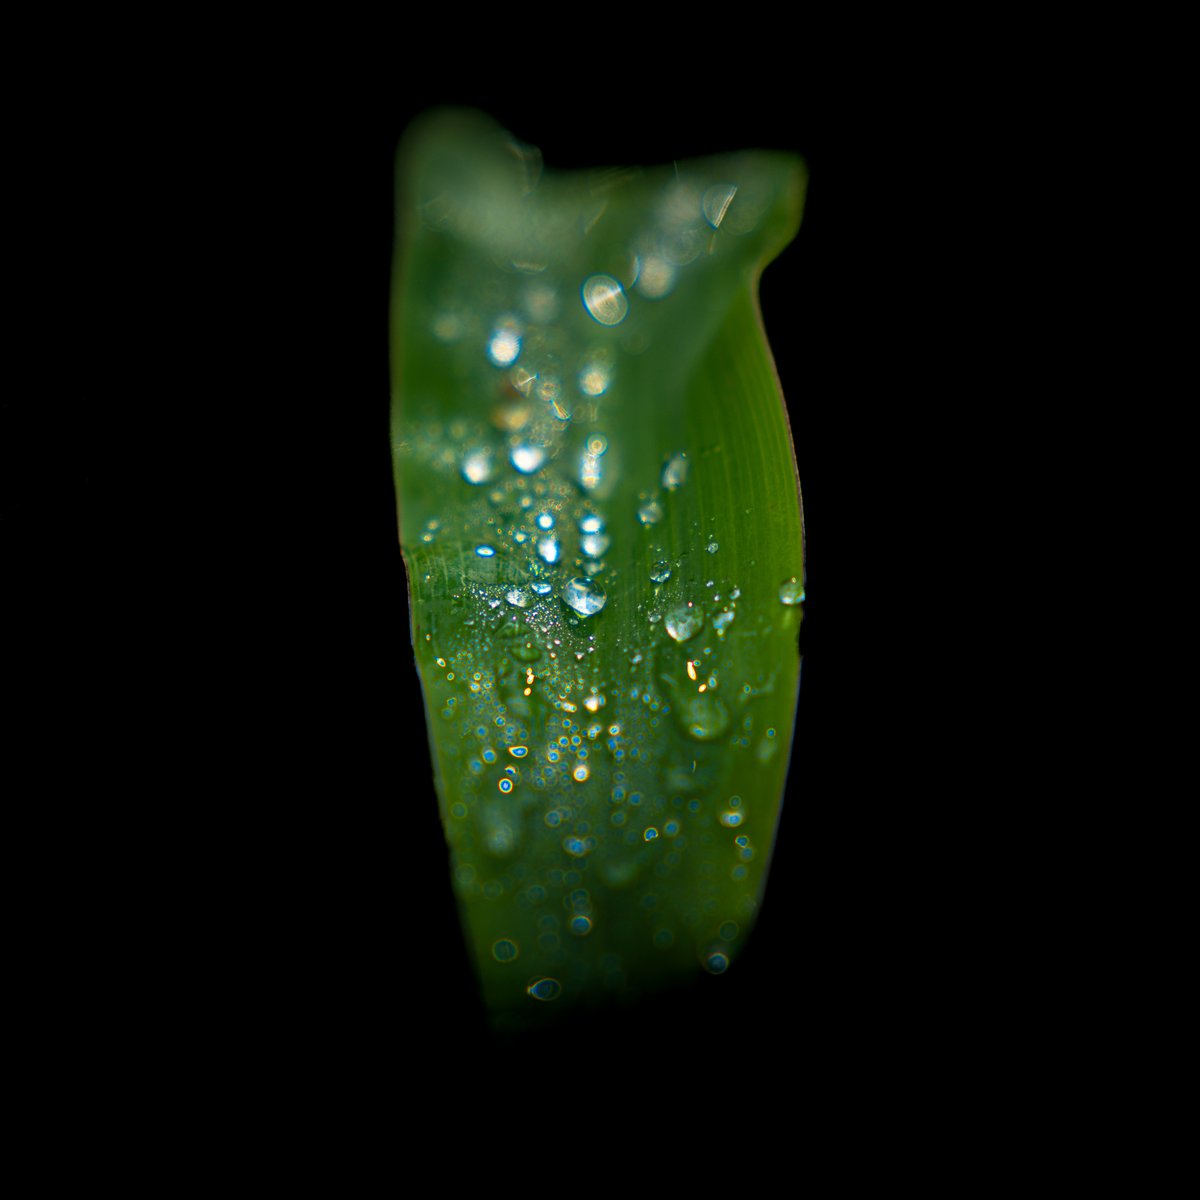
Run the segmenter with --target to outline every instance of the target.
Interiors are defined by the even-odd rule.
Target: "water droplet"
[[[739,826],[745,817],[740,811],[728,810],[720,815],[720,823],[725,826],[731,828]]]
[[[497,328],[488,344],[488,356],[493,363],[498,366],[508,366],[514,363],[520,353],[521,347],[521,339],[515,328],[509,325]]]
[[[590,772],[586,764],[581,763],[574,768],[572,774],[574,779],[578,782],[584,782],[589,778]]]
[[[554,1000],[560,995],[562,988],[560,982],[551,977],[543,977],[530,984],[527,988],[527,994],[534,999],[547,1002]]]
[[[588,557],[597,559],[603,556],[611,544],[611,539],[604,533],[587,533],[582,537],[580,545],[583,554]]]
[[[668,295],[674,285],[677,272],[675,267],[665,258],[659,255],[648,255],[642,261],[636,289],[643,295],[651,299],[658,299]]]
[[[625,318],[628,310],[628,302],[620,283],[609,275],[597,274],[588,278],[583,285],[582,292],[583,302],[591,317],[604,326],[615,326]]]
[[[582,914],[578,914],[571,918],[568,926],[571,933],[576,936],[585,936],[592,931],[592,922],[590,918]]]
[[[570,580],[562,589],[562,598],[567,605],[581,616],[588,617],[600,611],[605,605],[607,598],[604,588],[589,578],[577,577]]]
[[[481,544],[476,546],[475,553],[480,557],[485,558],[489,558],[494,556],[496,552],[494,547],[488,544]]]
[[[588,712],[595,713],[606,703],[606,697],[597,693],[586,698],[583,705]]]
[[[706,549],[709,554],[716,554],[719,549],[719,543],[714,539],[707,544]]]
[[[545,447],[529,442],[520,442],[512,447],[510,454],[510,459],[514,468],[523,474],[531,474],[535,472],[544,464],[546,457]]]
[[[670,577],[672,573],[671,568],[668,562],[664,560],[658,560],[652,566],[650,572],[650,578],[653,583],[660,584],[666,582]]]
[[[582,392],[593,397],[602,395],[607,389],[611,381],[611,374],[602,364],[596,363],[587,364],[579,373],[579,387]]]
[[[735,611],[727,610],[718,613],[714,615],[711,622],[719,637],[723,637],[726,629],[735,620]]]
[[[638,520],[644,525],[650,526],[659,523],[663,516],[663,509],[657,499],[650,499],[641,503],[637,510]]]
[[[680,643],[686,642],[700,632],[704,625],[703,613],[690,602],[676,606],[666,613],[664,619],[664,626],[668,634],[676,641]]]
[[[547,511],[543,511],[536,515],[535,522],[536,526],[543,531],[547,531],[553,528],[555,521],[554,515]]]
[[[729,959],[727,955],[719,951],[713,951],[706,956],[703,960],[703,965],[706,970],[715,975],[723,974],[729,968]]]
[[[721,700],[711,692],[697,693],[680,689],[671,708],[676,722],[686,735],[698,741],[711,741],[723,735],[729,728],[731,719],[728,710]]]
[[[509,748],[509,752],[512,757],[520,759],[526,757],[528,753],[528,747],[521,745],[516,745]]]
[[[493,943],[492,954],[498,962],[507,962],[515,960],[519,954],[519,948],[516,942],[506,938],[502,938]]]
[[[643,835],[644,840],[648,842],[658,839],[659,834],[657,828],[652,826],[645,829]]]
[[[549,594],[553,589],[553,585],[546,581],[536,581],[531,586],[532,590],[539,596],[544,596]]]
[[[735,184],[727,183],[717,183],[708,188],[704,194],[702,201],[702,211],[707,222],[715,229],[719,227],[738,189]]]
[[[661,485],[666,489],[671,491],[676,490],[685,483],[688,475],[689,464],[685,453],[680,452],[671,456],[663,468],[661,476]]]
[[[498,780],[498,790],[505,794],[511,793],[514,785],[512,779],[505,777]]]
[[[522,609],[528,607],[530,600],[528,593],[518,588],[508,589],[505,595],[505,598],[509,604]]]
[[[465,455],[461,465],[461,472],[464,478],[471,484],[478,485],[488,482],[494,475],[494,456],[491,448],[476,448],[471,450]]]
[[[579,523],[579,529],[582,534],[593,534],[602,532],[604,528],[604,523],[602,518],[597,514],[592,513],[584,516]]]
[[[561,543],[556,536],[551,535],[538,540],[536,547],[538,556],[546,563],[552,565],[558,563],[561,557]]]
[[[805,599],[805,587],[795,577],[791,577],[779,586],[779,598],[782,603],[789,606],[798,605]]]

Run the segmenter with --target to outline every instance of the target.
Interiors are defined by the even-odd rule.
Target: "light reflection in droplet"
[[[521,339],[516,329],[511,326],[502,326],[495,331],[488,345],[488,356],[493,363],[498,366],[509,366],[515,362],[520,353],[521,347]]]
[[[715,229],[720,226],[737,191],[737,185],[730,183],[718,183],[709,187],[704,194],[702,201],[702,211],[707,222]]]
[[[657,524],[662,520],[663,514],[662,506],[657,499],[648,499],[639,504],[637,511],[638,520],[642,524],[648,526]]]
[[[689,464],[686,453],[679,452],[672,455],[664,465],[661,477],[661,483],[664,488],[670,491],[676,490],[686,482],[688,476]]]
[[[534,443],[526,442],[521,442],[511,448],[510,459],[514,468],[523,474],[531,474],[537,471],[544,463],[546,458],[545,448]]]
[[[554,565],[560,561],[562,550],[561,543],[555,535],[549,535],[538,540],[536,544],[536,550],[539,557],[544,562],[550,565]]]
[[[481,544],[476,546],[475,552],[478,557],[485,558],[489,558],[494,556],[496,552],[493,546],[486,544]]]
[[[494,457],[491,449],[484,447],[470,450],[464,457],[461,466],[461,472],[464,478],[471,484],[478,485],[488,482],[492,477],[494,472]]]
[[[615,326],[624,319],[628,311],[628,302],[620,283],[609,275],[597,274],[588,278],[583,285],[582,292],[583,303],[591,316],[599,323],[606,326]]]

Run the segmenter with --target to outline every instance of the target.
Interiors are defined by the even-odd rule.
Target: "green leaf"
[[[774,839],[795,717],[804,575],[799,491],[785,410],[756,305],[757,275],[797,231],[806,176],[795,157],[758,151],[639,171],[546,172],[538,155],[477,113],[441,112],[418,122],[401,145],[397,260],[393,304],[393,439],[401,538],[411,594],[412,630],[456,895],[489,1012],[498,1027],[520,1027],[732,968],[755,922]]]

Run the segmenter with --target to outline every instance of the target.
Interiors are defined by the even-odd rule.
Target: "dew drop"
[[[711,741],[723,735],[729,728],[731,719],[728,710],[722,701],[711,692],[697,693],[682,690],[676,696],[672,709],[672,713],[681,730],[688,736],[698,741]]]
[[[714,615],[711,622],[719,637],[723,637],[725,632],[728,627],[735,620],[735,611],[727,610],[718,613]]]
[[[607,598],[604,588],[589,578],[577,577],[570,580],[562,589],[562,599],[570,608],[583,617],[588,617],[600,611],[605,605]]]
[[[579,521],[579,529],[582,534],[593,534],[602,532],[604,528],[604,523],[602,518],[597,514],[592,513],[585,516]]]
[[[671,608],[664,616],[664,627],[671,638],[680,643],[684,643],[700,632],[704,625],[703,613],[690,602]]]
[[[528,753],[528,747],[521,745],[515,745],[509,748],[509,752],[512,757],[520,759],[526,757]]]
[[[547,531],[553,528],[555,521],[555,517],[549,511],[543,511],[538,513],[535,519],[535,524],[540,530]]]
[[[574,779],[578,782],[584,782],[589,778],[590,770],[586,764],[581,763],[574,768],[572,774]]]
[[[666,582],[670,577],[672,573],[669,563],[665,560],[658,560],[652,566],[650,572],[650,578],[653,583],[660,584]]]
[[[738,189],[736,185],[729,183],[717,183],[708,188],[704,194],[702,201],[702,211],[707,222],[715,229],[719,227]]]
[[[558,563],[561,557],[561,543],[556,536],[551,535],[538,540],[536,546],[537,554],[542,561],[550,565]]]
[[[608,275],[598,274],[589,277],[583,285],[582,292],[583,303],[589,314],[599,323],[606,326],[615,326],[625,318],[628,310],[628,302],[620,283]]]
[[[709,554],[716,554],[719,549],[719,543],[714,539],[707,544],[706,549]]]
[[[523,474],[533,474],[544,464],[546,457],[545,447],[529,442],[521,442],[511,448],[510,459],[514,468]]]
[[[558,980],[551,977],[543,977],[530,984],[527,988],[527,994],[533,999],[546,1002],[552,1001],[560,995],[562,988]]]
[[[611,539],[604,533],[587,533],[582,537],[580,545],[582,552],[587,557],[597,559],[603,556],[611,544]]]
[[[571,933],[576,936],[585,936],[592,931],[592,922],[590,918],[582,914],[578,914],[571,918],[568,926]]]
[[[476,448],[471,450],[464,456],[461,466],[461,471],[463,478],[473,485],[478,485],[488,482],[494,475],[494,459],[492,450],[488,448]]]
[[[496,552],[494,547],[488,544],[481,544],[476,546],[475,552],[478,557],[485,558],[490,558],[494,556]]]
[[[648,842],[658,839],[659,834],[657,828],[652,826],[645,829],[643,835],[643,839]]]
[[[688,475],[689,464],[685,453],[680,452],[671,456],[663,468],[661,476],[661,483],[664,488],[671,491],[676,490],[685,483]]]
[[[537,595],[542,596],[548,595],[553,589],[553,585],[546,581],[538,581],[531,584],[531,588]]]
[[[663,512],[661,504],[654,498],[641,503],[636,511],[640,523],[647,526],[656,525],[662,520]]]
[[[492,949],[492,955],[498,962],[507,962],[515,960],[519,954],[519,947],[513,940],[505,938],[501,938],[494,942]]]
[[[799,582],[796,577],[791,577],[779,586],[779,599],[785,605],[792,606],[800,604],[805,598],[805,589],[803,583]]]
[[[727,955],[719,951],[713,951],[706,956],[703,960],[703,965],[706,970],[715,975],[723,974],[729,968],[729,959]]]
[[[642,264],[637,284],[637,290],[647,297],[653,299],[659,299],[669,294],[675,282],[677,270],[666,258],[656,255],[650,255],[645,258]]]
[[[528,607],[530,600],[528,593],[521,589],[517,588],[513,588],[506,591],[505,598],[509,604],[522,609]]]
[[[521,339],[515,329],[509,326],[496,329],[488,345],[488,356],[496,366],[508,366],[515,362],[520,353],[521,347]]]

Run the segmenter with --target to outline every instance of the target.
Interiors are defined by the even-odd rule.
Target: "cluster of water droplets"
[[[727,582],[698,589],[663,532],[675,495],[690,485],[695,462],[684,447],[665,447],[660,472],[637,498],[632,529],[613,524],[608,505],[622,465],[605,429],[605,406],[619,400],[625,352],[636,347],[636,306],[668,300],[691,263],[712,252],[718,232],[746,233],[762,214],[752,195],[729,182],[669,187],[653,219],[632,241],[624,270],[608,264],[568,277],[529,252],[512,256],[493,289],[441,305],[431,322],[434,339],[466,357],[463,379],[478,390],[480,416],[417,434],[419,449],[439,469],[456,475],[467,499],[461,577],[446,583],[462,613],[456,629],[425,632],[426,653],[435,659],[440,717],[460,730],[459,746],[443,765],[462,774],[447,824],[459,894],[475,903],[514,897],[521,921],[489,943],[490,953],[533,1001],[551,1002],[563,994],[563,957],[571,943],[602,938],[606,916],[585,885],[591,878],[653,914],[652,945],[666,953],[690,938],[705,969],[717,975],[728,967],[740,926],[752,917],[753,897],[746,892],[740,912],[656,912],[655,880],[668,879],[694,855],[712,856],[721,874],[737,883],[753,853],[744,805],[713,793],[703,755],[712,743],[751,748],[752,702],[766,684],[724,677],[720,650],[735,628],[739,590]],[[623,648],[627,676],[613,662],[596,663],[594,631],[612,605],[638,606],[645,614],[648,635]],[[519,851],[535,838],[553,845],[558,859],[533,880],[518,875]],[[715,530],[693,531],[698,553],[719,563],[721,545]],[[661,723],[672,722],[691,750],[662,750]],[[780,587],[779,603],[791,607],[803,600],[803,586],[791,578]],[[456,219],[432,207],[426,215],[429,228],[450,230]],[[614,986],[624,967],[609,954],[597,969]],[[639,579],[622,579],[616,560],[648,563]],[[421,535],[431,545],[450,532],[432,518]],[[587,318],[588,335],[564,334],[574,318]],[[630,555],[621,540],[639,538],[646,540]]]

